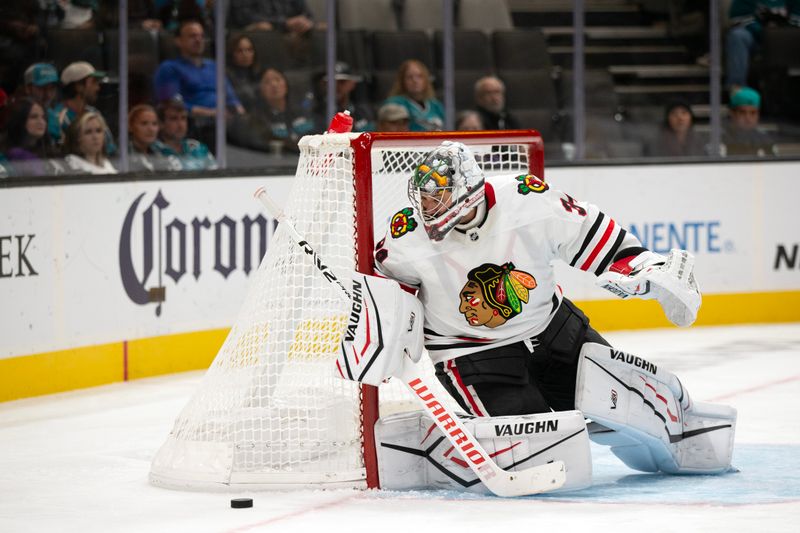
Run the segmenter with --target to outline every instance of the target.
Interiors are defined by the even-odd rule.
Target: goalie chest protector
[[[454,230],[441,242],[435,243],[429,240],[423,228],[420,215],[410,207],[402,209],[391,218],[388,230],[377,246],[376,263],[379,272],[419,291],[418,296],[425,306],[426,347],[435,363],[470,353],[508,344],[534,336],[544,330],[564,297],[557,286],[551,261],[561,259],[583,270],[602,272],[621,246],[639,245],[638,241],[593,205],[579,201],[532,176],[506,175],[486,179],[487,213],[482,225],[467,232]]]

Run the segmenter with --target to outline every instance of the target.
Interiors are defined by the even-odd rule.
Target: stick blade
[[[494,494],[503,497],[512,497],[530,495],[551,491],[561,488],[566,480],[565,464],[563,460],[545,464],[520,471],[506,472],[506,475],[494,477],[483,482]]]

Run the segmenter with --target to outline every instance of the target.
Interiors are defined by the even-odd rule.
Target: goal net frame
[[[291,460],[285,459],[279,468],[264,464],[236,469],[243,456],[270,457],[280,443],[256,441],[281,438],[294,428],[292,417],[304,419],[303,411],[291,406],[281,406],[284,417],[293,428],[259,428],[272,420],[242,420],[242,405],[232,405],[214,410],[204,404],[203,390],[214,386],[214,375],[226,370],[263,372],[276,356],[258,343],[244,357],[239,355],[243,335],[260,326],[268,331],[268,326],[253,320],[254,306],[262,305],[256,295],[268,281],[253,279],[239,317],[197,391],[177,419],[172,432],[153,460],[149,480],[155,485],[184,490],[258,490],[333,487],[380,488],[373,427],[382,413],[417,409],[399,382],[377,387],[340,381],[351,388],[322,410],[321,420],[308,424],[329,425],[319,431],[321,442],[341,425],[349,436],[332,444],[333,451],[322,452],[305,449],[324,445],[311,438],[305,447],[295,431]],[[348,285],[348,270],[373,275],[376,224],[385,225],[390,215],[409,204],[405,195],[408,170],[427,152],[447,139],[471,145],[486,174],[530,173],[544,179],[544,153],[541,135],[536,130],[508,130],[504,131],[399,133],[377,132],[307,136],[300,141],[301,157],[285,212],[296,221],[301,217],[298,198],[311,193],[301,187],[310,180],[321,183],[310,190],[324,200],[326,195],[335,196],[343,212],[336,215],[340,234],[351,216],[352,234],[344,244],[351,247],[351,258],[338,261],[325,247],[327,234],[299,228],[324,261],[332,260],[331,269]],[[308,321],[301,323],[320,330],[312,333],[313,369],[318,370],[329,362],[331,378],[344,320]],[[259,269],[259,276],[267,269],[281,283],[280,274],[289,268],[303,269],[310,260],[284,239],[274,251],[272,241]],[[229,415],[228,425],[245,425],[252,442],[240,443],[219,420]],[[247,400],[250,411],[264,413],[277,409],[262,398]],[[335,172],[345,188],[326,192],[327,180]],[[297,254],[294,259],[278,267],[272,265],[276,254]],[[319,283],[317,292],[334,291],[319,280],[320,274],[308,275],[309,283]],[[392,180],[388,204],[381,199],[388,182],[380,182],[379,175]],[[256,331],[256,340],[266,345],[272,332]],[[349,454],[345,464],[328,460],[337,453]],[[391,172],[388,157],[405,157]],[[334,301],[314,296],[321,306],[338,306]],[[342,414],[342,404],[356,403],[352,414]],[[277,364],[279,375],[284,365],[292,365],[288,355]],[[304,408],[316,409],[313,397],[302,401]],[[309,463],[319,456],[324,465],[317,470]],[[205,423],[203,408],[210,412],[214,423]],[[226,400],[238,391],[216,394]],[[297,332],[285,334],[294,338],[293,350],[297,342]],[[426,355],[422,358],[433,372]],[[234,362],[226,364],[233,352]],[[279,378],[271,377],[271,387]],[[392,401],[380,401],[379,395]],[[282,232],[279,225],[275,238]],[[248,381],[246,387],[257,387]]]

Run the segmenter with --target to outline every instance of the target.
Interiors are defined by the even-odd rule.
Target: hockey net
[[[378,484],[372,427],[379,414],[417,409],[413,399],[396,379],[376,389],[339,379],[334,372],[334,362],[349,308],[338,289],[328,283],[280,224],[258,270],[252,277],[245,301],[239,316],[195,394],[180,413],[171,432],[153,460],[149,479],[153,484],[181,489],[282,489],[306,487],[374,487]],[[301,139],[301,154],[290,198],[284,210],[299,231],[347,287],[353,270],[371,273],[374,242],[382,237],[391,214],[409,205],[406,193],[408,175],[427,152],[448,138],[469,144],[487,175],[516,172],[543,175],[542,139],[533,131],[465,132],[442,134],[329,134]],[[431,361],[424,355],[421,362],[433,377]]]

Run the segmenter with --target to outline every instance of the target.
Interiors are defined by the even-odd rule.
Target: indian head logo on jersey
[[[483,326],[490,328],[498,327],[517,315],[522,311],[522,305],[529,302],[529,291],[537,287],[537,282],[533,276],[523,271],[516,270],[513,263],[507,262],[500,266],[489,263],[485,263],[471,270],[467,276],[468,280],[460,292],[460,300],[459,311],[463,314],[469,325],[476,327]]]
[[[390,232],[393,238],[398,238],[415,229],[418,224],[412,216],[413,212],[411,208],[407,207],[396,213],[392,217],[390,225]]]
[[[517,188],[518,192],[523,195],[527,195],[531,192],[542,193],[548,190],[549,186],[541,179],[533,175],[520,175],[514,179],[520,182]]]

